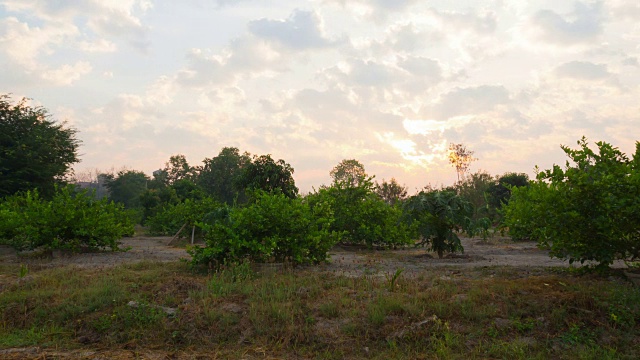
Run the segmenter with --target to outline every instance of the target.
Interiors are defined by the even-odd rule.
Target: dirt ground
[[[318,269],[348,276],[359,276],[363,274],[382,274],[402,268],[406,276],[424,269],[445,266],[468,268],[467,267],[513,266],[518,267],[564,267],[569,266],[568,262],[550,258],[547,251],[538,249],[533,242],[513,242],[506,238],[497,237],[486,241],[481,239],[461,238],[465,250],[463,254],[450,254],[441,259],[422,248],[410,248],[390,251],[370,250],[359,247],[335,247],[330,253],[330,260],[328,264],[319,265]],[[58,252],[43,255],[35,254],[18,254],[10,248],[0,246],[0,263],[22,263],[44,267],[53,267],[67,265],[82,267],[109,267],[121,264],[143,261],[174,261],[191,258],[183,246],[168,246],[171,237],[141,237],[122,239],[122,247],[130,250],[121,252],[96,252],[73,254]]]

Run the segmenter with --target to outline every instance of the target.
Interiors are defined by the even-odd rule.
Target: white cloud
[[[595,64],[590,62],[580,61],[573,61],[561,65],[554,70],[555,76],[584,80],[600,80],[612,78],[612,74],[608,70],[606,64]]]
[[[458,87],[442,95],[431,111],[434,118],[446,119],[462,115],[467,115],[483,113],[494,109],[496,106],[506,104],[510,101],[508,92],[504,86],[486,85],[463,88]]]
[[[295,10],[287,20],[275,20],[263,19],[252,21],[247,25],[252,34],[260,38],[275,42],[288,48],[295,50],[300,50],[329,47],[338,44],[339,42],[330,40],[324,35],[322,27],[322,20],[317,12],[307,11]]]
[[[540,10],[531,18],[531,25],[537,29],[537,37],[544,42],[561,46],[580,44],[592,41],[599,37],[603,31],[603,20],[604,20],[602,3],[598,2],[586,4],[576,1],[573,11],[567,14],[559,14],[550,10]]]
[[[69,86],[79,79],[83,76],[90,73],[93,67],[87,62],[83,60],[72,65],[67,64],[55,69],[46,70],[42,74],[42,78],[50,82],[55,85]]]

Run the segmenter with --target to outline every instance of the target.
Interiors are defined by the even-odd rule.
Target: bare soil
[[[381,274],[403,269],[405,276],[429,268],[447,266],[467,268],[502,266],[525,267],[569,267],[568,262],[550,258],[547,251],[538,249],[534,242],[513,242],[507,238],[496,237],[485,241],[477,238],[461,238],[465,251],[461,254],[450,254],[441,259],[422,248],[409,248],[385,251],[367,249],[362,247],[338,246],[330,251],[330,260],[328,264],[320,265],[317,269],[348,276],[359,276],[363,274]],[[22,263],[43,267],[52,267],[70,265],[84,268],[93,267],[109,267],[129,263],[144,261],[170,262],[190,258],[184,246],[169,246],[170,237],[152,237],[140,236],[132,238],[123,238],[121,247],[130,250],[115,252],[90,252],[74,254],[64,252],[19,254],[8,247],[0,247],[0,263]]]

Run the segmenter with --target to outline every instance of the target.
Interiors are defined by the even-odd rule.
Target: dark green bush
[[[551,169],[538,173],[537,180],[528,187],[513,188],[510,200],[504,208],[505,224],[513,237],[528,237],[538,241],[541,246],[549,247],[551,256],[568,259],[570,263],[590,261],[596,262],[598,268],[606,268],[616,259],[632,260],[640,257],[640,143],[636,143],[636,152],[632,161],[616,148],[604,142],[597,142],[598,153],[589,148],[585,138],[577,142],[580,148],[576,150],[561,146],[573,164],[568,161],[564,170],[556,165]]]
[[[300,198],[291,198],[279,192],[271,193],[257,191],[250,195],[250,202],[242,207],[223,207],[209,214],[208,220],[197,224],[204,230],[206,247],[194,247],[189,250],[194,265],[214,263],[220,265],[226,263],[247,260],[259,262],[270,262],[317,263],[325,260],[329,249],[338,241],[340,234],[330,230],[333,214],[329,204],[322,202],[310,203]]]
[[[403,220],[403,211],[400,203],[389,205],[375,193],[375,188],[370,178],[362,178],[358,182],[341,181],[335,182],[332,186],[323,188],[314,194],[306,196],[311,203],[324,202],[332,207],[335,220],[331,226],[335,232],[344,234],[341,242],[351,244],[358,244],[370,246],[395,247],[412,243],[415,237],[415,230]]]
[[[405,205],[406,214],[410,222],[416,227],[421,238],[420,245],[427,246],[433,251],[437,252],[441,259],[444,252],[451,252],[464,251],[457,233],[464,230],[471,235],[475,232],[476,226],[471,218],[473,214],[473,208],[470,202],[463,198],[454,191],[446,190],[437,190],[428,192],[421,192],[408,200]]]
[[[11,246],[18,250],[28,250],[43,248],[48,250],[59,249],[77,251],[82,248],[118,250],[118,240],[124,236],[133,235],[133,223],[130,213],[124,210],[123,206],[104,199],[97,200],[85,190],[78,191],[74,186],[70,185],[65,187],[56,188],[52,200],[43,200],[36,191],[29,191],[6,198],[0,206],[0,242]]]

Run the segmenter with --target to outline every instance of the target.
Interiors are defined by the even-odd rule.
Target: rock
[[[221,309],[227,312],[235,313],[238,314],[243,312],[243,308],[239,305],[235,303],[226,303],[221,306]]]
[[[495,319],[494,320],[494,324],[496,328],[500,330],[512,327],[513,323],[511,320],[502,318],[497,318]]]

